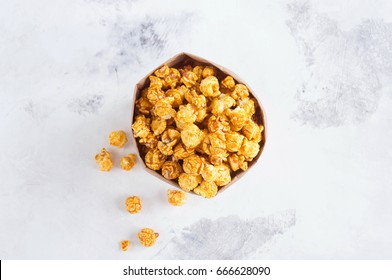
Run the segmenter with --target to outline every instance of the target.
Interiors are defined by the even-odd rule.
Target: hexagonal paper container
[[[165,64],[171,67],[180,68],[189,64],[193,66],[199,65],[204,66],[213,66],[217,71],[216,77],[220,80],[227,75],[232,76],[237,83],[241,83],[247,86],[250,95],[256,102],[255,103],[256,111],[252,118],[257,124],[265,126],[262,134],[262,140],[260,143],[260,150],[256,157],[250,162],[248,162],[248,169],[245,171],[239,170],[235,172],[231,172],[232,180],[229,184],[220,188],[218,191],[218,195],[224,190],[236,183],[242,176],[254,166],[260,157],[265,146],[267,134],[266,133],[266,122],[263,108],[257,97],[249,86],[238,76],[229,70],[219,65],[207,60],[191,54],[185,53],[179,53],[154,69],[138,82],[135,87],[132,108],[132,123],[133,125],[136,115],[136,100],[141,97],[142,90],[149,86],[149,81],[148,77]],[[137,146],[139,163],[142,163],[143,167],[148,173],[171,185],[180,188],[178,184],[177,180],[169,180],[165,178],[157,171],[152,170],[147,167],[144,161],[144,154],[142,147],[143,147],[134,136],[133,131],[132,132],[132,137]]]

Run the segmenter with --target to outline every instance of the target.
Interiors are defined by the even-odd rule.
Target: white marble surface
[[[149,259],[153,258],[296,259],[392,259],[392,128],[392,18],[390,1],[293,1],[158,1],[60,0],[1,1],[0,6],[0,145],[0,259]],[[107,134],[116,128],[129,131],[133,85],[147,72],[180,51],[187,51],[214,61],[234,71],[250,84],[266,108],[269,136],[265,151],[256,167],[235,185],[211,201],[189,195],[188,203],[180,208],[171,207],[165,200],[166,185],[137,167],[129,174],[115,167],[110,173],[99,172],[93,158],[102,146],[107,146]],[[136,234],[141,227],[152,227],[161,234],[153,248],[143,248],[137,243]],[[142,198],[145,207],[139,215],[129,215],[123,207],[124,199],[134,193]],[[128,237],[133,243],[129,252],[119,251],[119,241]],[[130,143],[121,152],[109,147],[117,156],[136,150],[134,144]]]

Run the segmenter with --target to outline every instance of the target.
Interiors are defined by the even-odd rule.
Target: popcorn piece
[[[179,134],[181,133],[174,129],[168,129],[162,134],[161,139],[164,144],[169,146],[171,147],[175,146],[180,139],[181,135]]]
[[[181,82],[183,82],[186,87],[189,88],[195,85],[197,81],[198,77],[197,76],[194,72],[190,71],[184,71],[182,75]]]
[[[204,134],[203,133],[196,125],[192,124],[186,124],[181,132],[181,139],[184,144],[187,148],[194,148],[200,144],[203,139]]]
[[[161,172],[164,178],[171,180],[178,178],[182,172],[182,169],[180,164],[176,162],[171,161],[167,161],[163,164]]]
[[[219,83],[217,78],[213,76],[208,76],[201,81],[200,86],[200,91],[207,97],[215,97],[220,95],[219,87]]]
[[[195,114],[195,112],[194,107],[190,104],[186,104],[188,105],[182,105],[180,106],[175,118],[176,124],[179,129],[183,129],[187,124],[191,124],[195,122],[197,117]]]
[[[166,157],[165,155],[161,153],[159,149],[155,148],[156,149],[150,149],[145,156],[145,162],[147,166],[148,167],[153,170],[160,170],[166,159]]]
[[[213,182],[203,181],[199,184],[200,185],[193,190],[196,194],[197,194],[205,198],[211,198],[215,196],[217,194],[218,188],[216,184]]]
[[[203,67],[199,66],[195,66],[192,71],[193,71],[194,74],[195,72],[197,79],[197,81],[199,84],[202,78]]]
[[[173,154],[173,147],[165,144],[161,141],[159,141],[157,145],[157,147],[162,154],[166,156],[169,156]]]
[[[235,82],[233,78],[234,77],[229,76],[225,76],[227,77],[223,80],[222,79],[221,86],[224,88],[226,88],[230,90],[234,90],[235,86]]]
[[[228,161],[230,166],[233,171],[237,171],[237,170],[241,169],[245,172],[248,168],[248,162],[245,161],[245,157],[244,156],[240,156],[236,154],[232,154],[228,157]]]
[[[242,129],[242,133],[249,139],[247,140],[253,140],[256,142],[260,142],[261,140],[261,133],[264,128],[263,126],[260,126],[251,120],[248,120]]]
[[[218,116],[212,115],[208,120],[208,130],[211,132],[218,132],[216,131],[226,132],[230,130],[230,126],[229,121],[227,117],[223,115]]]
[[[147,89],[147,94],[146,96],[148,100],[151,104],[155,104],[160,100],[164,98],[165,98],[165,94],[163,90],[159,88],[155,87],[151,88],[151,87]]]
[[[169,67],[167,65],[163,65],[163,66],[154,72],[157,77],[162,78],[163,78],[169,75],[170,71]]]
[[[201,174],[203,179],[206,181],[210,182],[214,182],[217,178],[218,174],[218,172],[214,165],[208,164],[209,163],[205,164],[203,170]]]
[[[230,119],[231,129],[234,131],[240,131],[245,124],[248,119],[248,115],[246,113],[243,108],[237,107],[236,108],[232,110],[227,114]]]
[[[194,149],[190,148],[188,148],[184,145],[181,143],[180,143],[175,146],[173,155],[174,159],[174,160],[179,161],[177,160],[182,160],[194,154],[195,153]]]
[[[199,175],[195,175],[184,173],[183,173],[179,176],[178,181],[180,188],[188,192],[192,190],[197,187],[202,180],[201,176]]]
[[[179,190],[170,190],[170,188],[167,192],[168,197],[168,201],[171,205],[176,206],[180,206],[184,204],[186,200],[187,197],[185,193]]]
[[[139,139],[139,143],[149,148],[156,148],[158,143],[158,138],[153,133],[149,132],[147,136]]]
[[[216,185],[220,187],[223,186],[224,186],[231,182],[231,180],[230,169],[228,165],[224,164],[217,166],[214,167],[217,169],[218,175],[216,180],[215,181]]]
[[[143,97],[143,96],[136,101],[136,106],[139,112],[142,114],[148,115],[153,107],[153,104],[149,101],[147,97]]]
[[[109,144],[116,147],[121,148],[128,142],[128,140],[125,132],[121,130],[117,131],[114,131],[110,133],[109,138]]]
[[[226,150],[221,148],[211,147],[210,146],[210,151],[211,153],[209,157],[210,162],[214,165],[221,165],[222,163],[227,161],[227,158],[228,154]]]
[[[148,247],[153,246],[156,241],[156,240],[159,236],[160,235],[153,230],[149,228],[144,228],[138,233],[138,237],[140,242],[143,246]]]
[[[99,164],[101,172],[102,171],[108,171],[112,168],[113,164],[111,158],[110,159],[110,154],[111,153],[107,152],[105,148],[102,148],[100,153],[95,156],[95,161]]]
[[[245,99],[244,98],[249,96],[249,92],[246,86],[242,84],[236,84],[234,90],[231,95],[235,100],[241,99]]]
[[[207,66],[202,70],[202,77],[205,78],[209,76],[213,76],[215,75],[215,71],[213,67]]]
[[[120,161],[121,167],[124,170],[128,171],[132,169],[136,164],[136,155],[134,154],[130,154],[127,156],[122,157]]]
[[[255,105],[254,101],[250,98],[247,97],[243,99],[237,101],[237,105],[244,110],[249,119],[255,112]]]
[[[239,151],[239,155],[244,155],[247,161],[251,161],[254,157],[256,157],[260,149],[260,147],[258,143],[254,141],[250,141],[246,138],[245,137],[242,145]]]
[[[232,152],[238,152],[242,145],[242,144],[244,137],[244,136],[237,132],[226,132],[225,136],[226,140],[226,143],[227,151]]]
[[[164,86],[167,87],[174,88],[180,83],[181,75],[179,71],[178,70],[174,68],[170,68],[169,73],[168,75],[163,78],[164,80]]]
[[[199,108],[195,110],[196,120],[196,122],[200,123],[203,122],[204,119],[208,116],[207,109],[208,108]]]
[[[154,88],[161,89],[163,85],[162,81],[159,77],[153,76],[149,76],[150,82],[149,88]]]
[[[143,138],[148,136],[150,132],[150,118],[147,118],[143,115],[138,115],[133,125],[132,126],[132,130],[133,128],[135,138]]]
[[[161,99],[155,103],[154,107],[153,107],[152,111],[154,115],[162,118],[166,120],[167,119],[169,119],[175,117],[176,113],[177,112],[173,109],[171,104],[174,102],[174,98],[172,97],[167,97],[162,99]]]
[[[191,98],[190,103],[195,106],[194,107],[198,109],[205,108],[207,107],[207,100],[205,96],[204,95],[200,95],[196,94]],[[195,110],[196,112],[198,111],[196,110]]]
[[[135,196],[130,196],[132,197],[128,197],[125,204],[127,209],[129,213],[134,214],[139,213],[142,208],[141,202],[139,197]]]
[[[163,133],[165,131],[166,127],[166,120],[160,117],[154,117],[151,123],[151,128],[154,134],[155,135],[159,135]]]
[[[122,251],[126,251],[128,250],[130,245],[130,241],[128,240],[124,240],[122,241],[121,242],[121,249]]]
[[[183,168],[184,172],[190,174],[195,175],[199,175],[202,173],[204,166],[205,159],[197,155],[192,155],[184,159],[183,166]]]
[[[167,97],[173,97],[174,99],[174,101],[172,105],[173,108],[177,108],[181,105],[183,104],[184,98],[184,93],[177,89],[170,89],[165,92],[165,93]]]
[[[222,114],[228,109],[232,107],[236,104],[236,101],[231,97],[229,95],[221,94],[218,98],[214,98],[211,103],[210,108],[212,114],[216,116],[218,116]]]

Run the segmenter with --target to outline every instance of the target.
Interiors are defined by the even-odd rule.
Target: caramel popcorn
[[[233,176],[240,171],[245,171],[248,167],[248,163],[256,157],[260,150],[264,127],[255,121],[256,102],[250,94],[248,88],[243,84],[238,84],[232,76],[222,74],[219,69],[209,66],[194,65],[190,63],[178,69],[164,65],[149,76],[149,85],[141,90],[141,95],[136,102],[135,120],[132,126],[133,133],[139,144],[139,149],[147,167],[160,173],[162,177],[177,182],[181,189],[187,192],[191,191],[206,198],[214,197],[219,189],[231,182]],[[182,196],[180,191],[169,191],[168,195],[170,203],[170,196]],[[121,161],[123,168],[129,168],[125,156]]]
[[[102,171],[110,171],[113,165],[113,163],[110,157],[110,153],[105,150],[107,149],[103,148],[102,148],[100,153],[95,156],[95,161],[99,164],[101,172]]]
[[[176,206],[180,206],[184,204],[186,200],[187,197],[185,193],[179,190],[170,190],[170,188],[167,192],[168,197],[168,201],[171,205]]]
[[[213,182],[203,181],[199,184],[200,185],[193,190],[196,194],[197,194],[205,198],[210,198],[214,197],[217,193],[218,189],[218,186]]]
[[[166,159],[166,157],[165,155],[161,153],[159,149],[150,149],[145,156],[145,162],[147,166],[148,167],[153,170],[160,170]]]
[[[179,185],[181,189],[188,192],[196,188],[202,180],[202,177],[199,175],[195,175],[184,173],[183,173],[179,176],[178,181]]]
[[[128,240],[124,240],[120,242],[121,246],[121,250],[123,251],[127,251],[128,250],[130,245],[130,241]]]
[[[161,172],[163,177],[164,177],[167,179],[172,180],[178,178],[182,172],[182,168],[180,164],[177,162],[169,161],[167,161],[163,164]]]
[[[120,161],[121,167],[124,170],[128,171],[132,169],[136,164],[136,155],[132,154],[130,154],[127,156],[122,157]]]
[[[203,94],[207,97],[215,97],[219,95],[220,95],[218,79],[214,76],[208,76],[202,80],[200,84],[200,89]]]
[[[196,175],[200,175],[204,167],[205,158],[204,160],[204,158],[197,155],[192,155],[184,159],[183,166],[184,171],[189,174]]]
[[[110,133],[109,138],[109,144],[116,147],[121,148],[128,142],[128,140],[125,132],[121,130],[117,131],[114,131]]]
[[[138,213],[142,208],[141,202],[139,197],[135,196],[130,196],[132,197],[128,197],[125,204],[126,204],[126,207],[129,213],[134,214]]]
[[[144,228],[138,233],[138,237],[140,242],[143,246],[148,247],[153,246],[156,241],[156,240],[159,236],[160,235],[153,230],[149,228]]]

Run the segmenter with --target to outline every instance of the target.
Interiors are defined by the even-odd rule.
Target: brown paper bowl
[[[176,55],[151,71],[136,84],[134,91],[132,111],[132,125],[136,117],[135,113],[136,101],[141,95],[143,89],[149,86],[149,81],[148,77],[165,64],[171,67],[179,68],[188,64],[195,65],[212,66],[216,68],[217,72],[216,76],[220,80],[227,75],[232,76],[237,83],[241,83],[247,86],[251,97],[253,97],[256,101],[255,105],[256,111],[252,118],[257,124],[265,126],[262,135],[262,140],[260,143],[260,150],[257,156],[250,162],[248,162],[248,169],[245,171],[240,170],[231,173],[232,181],[218,190],[218,194],[237,182],[242,176],[254,166],[262,154],[266,141],[266,124],[264,110],[259,100],[247,83],[245,82],[238,76],[229,70],[219,65],[207,60],[191,54],[182,52]],[[169,180],[165,178],[157,171],[152,170],[147,167],[144,161],[144,155],[142,146],[134,136],[132,128],[132,137],[136,144],[138,153],[137,154],[139,161],[147,172],[165,182],[173,186],[180,188],[176,180]]]

